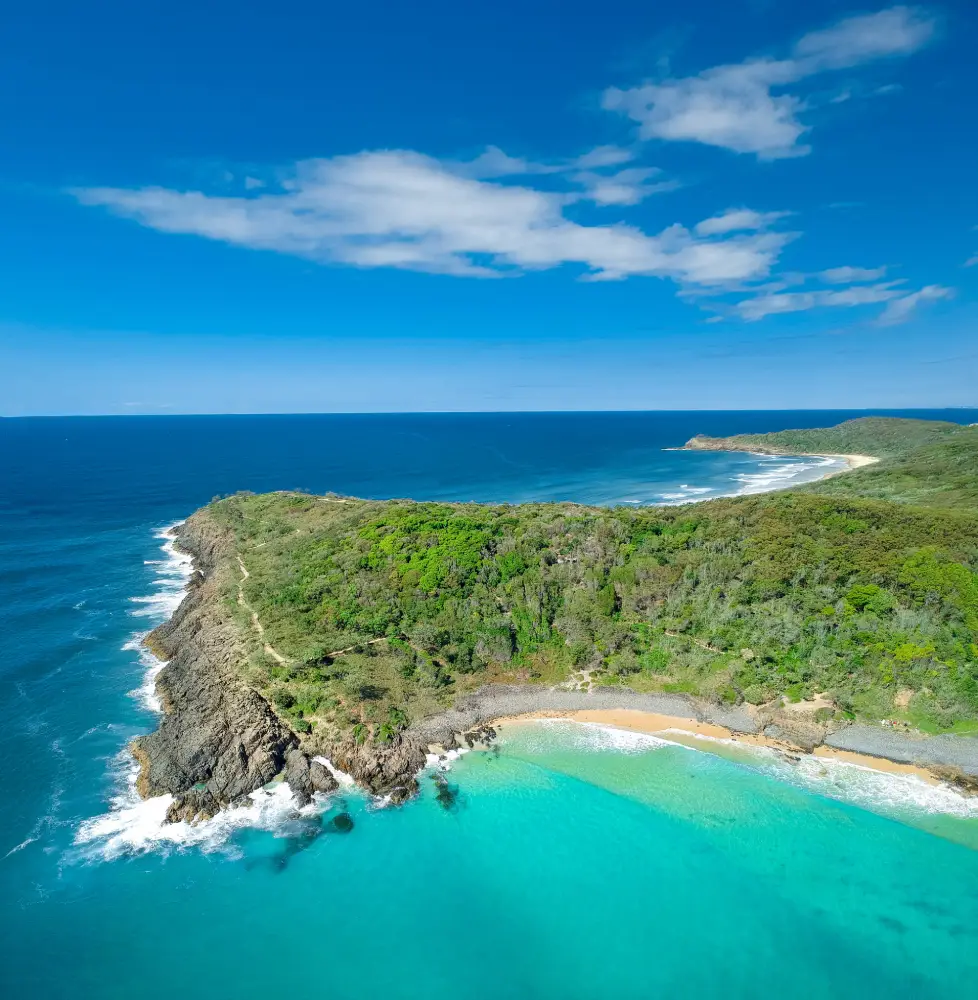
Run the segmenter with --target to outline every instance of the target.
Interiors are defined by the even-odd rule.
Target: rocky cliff
[[[240,667],[248,655],[248,643],[225,598],[233,590],[236,559],[232,537],[201,510],[175,529],[177,545],[194,556],[194,572],[185,598],[170,620],[152,631],[145,642],[156,655],[167,661],[156,682],[164,713],[156,732],[133,742],[132,750],[140,765],[137,789],[145,797],[171,793],[175,798],[167,814],[170,821],[205,819],[281,775],[290,785],[300,805],[308,802],[315,791],[329,792],[338,788],[333,774],[314,757],[323,754],[365,789],[399,803],[417,792],[416,774],[425,762],[426,745],[421,740],[402,735],[386,745],[359,744],[351,740],[328,745],[314,735],[300,737],[261,694],[243,681]]]
[[[231,540],[205,516],[197,513],[176,529],[177,543],[195,557],[195,570],[185,598],[171,619],[151,633],[146,644],[167,663],[156,679],[164,713],[157,731],[134,742],[133,751],[141,766],[137,789],[145,797],[170,793],[175,797],[167,818],[177,820],[211,816],[223,807],[237,801],[285,771],[298,797],[307,800],[313,790],[329,791],[337,784],[325,768],[311,764],[300,748],[298,736],[276,715],[266,699],[242,682],[238,666],[248,653],[221,593],[234,556]]]
[[[747,451],[758,454],[773,455],[798,454],[804,453],[776,446],[764,444],[753,440],[745,440],[737,436],[725,438],[717,438],[704,435],[696,435],[684,444],[680,450],[731,451]]]

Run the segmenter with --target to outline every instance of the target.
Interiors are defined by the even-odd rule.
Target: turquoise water
[[[972,996],[978,968],[978,822],[975,803],[911,779],[883,777],[845,765],[799,764],[712,744],[707,753],[601,728],[552,723],[505,728],[497,752],[464,754],[444,776],[459,791],[454,809],[442,809],[429,776],[422,799],[400,809],[381,809],[353,792],[299,816],[290,811],[284,787],[258,795],[251,809],[195,829],[159,826],[158,805],[131,799],[126,741],[152,727],[154,719],[138,637],[176,606],[184,577],[180,563],[162,550],[162,528],[222,491],[299,486],[360,494],[512,500],[564,493],[595,502],[674,492],[684,484],[735,492],[739,475],[765,474],[759,459],[660,452],[700,430],[714,434],[836,422],[836,414],[634,414],[542,417],[95,421],[0,421],[0,955],[0,995],[14,997],[263,997],[284,992],[327,997],[431,997],[452,990],[522,998],[693,995],[712,997]],[[356,821],[352,833],[334,833],[328,819],[346,808]]]

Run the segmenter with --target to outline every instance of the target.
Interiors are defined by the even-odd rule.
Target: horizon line
[[[654,409],[634,408],[609,409],[455,410],[350,410],[322,411],[206,411],[134,413],[96,413],[0,414],[0,420],[113,419],[161,419],[219,417],[307,417],[370,416],[384,417],[399,416],[478,416],[501,415],[591,415],[673,413],[748,413],[861,412],[870,413],[969,410],[978,410],[977,402],[972,404],[892,406],[758,407],[715,407]]]

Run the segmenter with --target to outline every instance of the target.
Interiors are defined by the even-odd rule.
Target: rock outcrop
[[[789,454],[784,448],[759,442],[751,438],[745,441],[743,436],[734,436],[726,438],[718,438],[705,435],[695,435],[682,446],[681,450],[720,451],[749,451],[753,453],[775,456]],[[799,452],[790,452],[791,455]]]
[[[164,712],[157,731],[133,742],[132,750],[141,767],[137,787],[144,798],[169,793],[175,797],[167,813],[168,822],[190,821],[213,816],[220,809],[240,801],[281,774],[289,784],[299,806],[307,804],[315,792],[333,792],[338,786],[330,770],[311,757],[321,752],[368,790],[400,803],[417,792],[416,774],[425,763],[425,745],[419,740],[400,737],[382,746],[346,742],[337,746],[303,742],[262,695],[244,682],[240,668],[249,651],[224,600],[236,562],[233,539],[201,511],[176,529],[176,543],[194,556],[195,568],[186,596],[170,620],[151,632],[145,643],[167,663],[155,682]]]
[[[157,731],[136,741],[133,750],[141,766],[137,787],[144,797],[170,793],[175,797],[167,818],[172,820],[208,817],[270,781],[283,769],[288,753],[298,748],[298,737],[277,716],[266,700],[241,681],[238,665],[247,655],[231,616],[221,598],[221,575],[232,551],[230,540],[208,519],[197,514],[177,528],[177,544],[194,555],[196,571],[189,584],[188,593],[171,619],[151,633],[146,644],[168,662],[157,678],[157,691],[165,711]]]
[[[348,740],[329,748],[329,757],[336,767],[347,773],[362,787],[376,795],[388,796],[391,802],[398,804],[414,796],[419,788],[416,776],[426,762],[427,745],[418,738],[403,734],[387,744],[358,743]]]
[[[285,779],[289,784],[295,797],[301,806],[308,804],[315,792],[329,793],[338,789],[338,783],[328,769],[319,761],[312,759],[299,748],[288,751],[285,768]]]

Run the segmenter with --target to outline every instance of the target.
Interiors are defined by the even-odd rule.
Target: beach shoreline
[[[834,467],[811,478],[794,479],[766,485],[759,489],[741,489],[731,493],[706,496],[691,496],[678,500],[661,501],[650,506],[677,506],[683,504],[702,503],[717,499],[784,491],[824,481],[880,462],[880,458],[866,454],[790,451],[762,448],[751,449],[708,447],[688,444],[662,449],[666,451],[706,451],[748,455],[766,458],[816,458],[845,463],[843,468]]]
[[[710,742],[740,746],[748,749],[765,748],[795,760],[806,752],[789,742],[760,734],[740,733],[722,726],[687,717],[673,716],[633,709],[584,709],[564,712],[546,710],[501,717],[489,723],[494,730],[542,721],[567,721],[629,731],[649,735],[705,752],[711,752]],[[876,756],[820,745],[807,756],[844,762],[886,774],[913,775],[934,786],[946,783],[946,778],[924,765],[903,763]]]
[[[516,685],[489,685],[458,699],[454,708],[415,722],[404,735],[425,742],[431,753],[481,742],[480,733],[521,720],[560,719],[613,726],[654,735],[671,731],[670,741],[695,740],[700,750],[712,740],[740,746],[768,748],[792,757],[806,755],[849,762],[877,771],[918,775],[931,783],[954,784],[959,790],[974,791],[978,785],[978,739],[954,735],[932,736],[901,732],[881,726],[860,723],[814,728],[807,719],[797,720],[796,713],[782,712],[774,722],[748,706],[718,705],[680,695],[635,692],[625,689],[600,689],[588,692]]]

